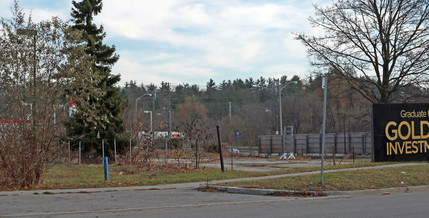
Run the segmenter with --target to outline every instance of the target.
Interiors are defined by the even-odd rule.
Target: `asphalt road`
[[[262,217],[390,217],[426,217],[429,213],[428,200],[429,192],[398,193],[387,195],[373,195],[349,197],[350,196],[332,197],[306,198],[261,196],[236,194],[199,192],[195,189],[185,188],[178,189],[104,192],[93,193],[65,194],[20,194],[13,196],[0,196],[0,217],[135,217]]]

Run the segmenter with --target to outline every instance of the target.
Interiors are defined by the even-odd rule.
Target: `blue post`
[[[105,157],[104,160],[104,172],[106,182],[108,179],[109,181],[109,177],[108,162],[108,157]]]

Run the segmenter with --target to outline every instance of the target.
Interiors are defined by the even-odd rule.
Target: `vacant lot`
[[[194,182],[232,179],[236,178],[253,177],[284,174],[290,174],[308,172],[316,172],[320,171],[320,160],[314,160],[308,161],[302,160],[284,161],[261,159],[241,159],[234,168],[234,170],[226,170],[223,174],[219,168],[209,168],[197,169],[186,167],[178,167],[171,165],[166,167],[162,165],[153,165],[149,168],[141,168],[129,165],[117,166],[113,165],[109,167],[109,180],[105,181],[104,176],[103,165],[99,164],[57,164],[52,167],[45,173],[42,184],[32,187],[26,187],[26,189],[59,189],[82,188],[114,187],[123,186],[137,186]],[[406,168],[384,169],[380,170],[376,169],[372,169],[360,171],[355,171],[331,173],[326,173],[324,190],[346,190],[389,187],[393,186],[426,184],[428,172],[426,165]],[[315,175],[301,176],[295,176],[288,178],[229,184],[235,186],[300,190],[319,190],[323,188],[319,185],[320,178],[320,174]],[[363,161],[361,163],[333,165],[325,164],[325,170],[338,169],[344,169],[362,167],[373,167],[392,163],[374,163]],[[269,167],[273,169],[265,171],[244,171],[235,169],[245,169],[250,167],[257,168],[264,168]],[[247,167],[238,167],[241,160]],[[0,187],[0,191],[7,189]]]

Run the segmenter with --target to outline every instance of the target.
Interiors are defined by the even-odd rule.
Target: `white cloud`
[[[261,76],[270,77],[284,73],[301,74],[307,73],[305,48],[298,41],[293,39],[291,32],[299,33],[303,32],[312,33],[307,18],[314,14],[310,1],[287,0],[279,1],[272,0],[262,1],[232,0],[159,0],[155,1],[145,0],[103,0],[103,11],[95,17],[95,22],[104,26],[107,36],[105,43],[116,45],[120,59],[113,69],[113,73],[122,73],[122,84],[130,80],[135,80],[139,83],[158,83],[165,81],[178,83],[198,81],[203,84],[211,78],[217,82],[239,75],[256,78]],[[19,0],[26,11],[32,10],[33,17],[37,20],[49,18],[56,15],[65,20],[69,19],[71,7],[71,0],[45,0],[51,3],[42,4],[32,0]],[[1,13],[5,2],[1,0],[0,7]],[[261,75],[261,72],[268,72],[269,74]]]
[[[210,24],[211,20],[212,22],[212,16],[211,18],[209,14],[207,14],[207,10],[206,5],[197,3],[195,4],[185,5],[177,9],[176,20],[175,24],[179,26],[184,26],[186,27],[190,25],[196,25],[198,26]]]
[[[146,85],[151,84],[149,83],[159,84],[163,81],[179,84],[183,83],[187,81],[190,83],[199,83],[194,78],[203,78],[208,81],[215,74],[211,69],[198,66],[198,60],[184,56],[180,54],[168,54],[164,53],[153,57],[150,56],[140,57],[133,51],[123,51],[121,57],[114,67],[114,71],[120,72],[123,83],[126,81],[135,80],[142,82]]]
[[[66,11],[50,10],[35,9],[31,11],[31,15],[36,23],[37,22],[44,20],[49,20],[53,17],[58,17],[62,19],[63,21],[67,21],[69,18],[68,13],[67,15]]]
[[[287,50],[287,57],[292,58],[296,58],[305,59],[307,56],[306,50],[307,48],[299,41],[294,39],[295,35],[291,34],[288,36],[284,38],[286,39],[282,40],[282,43],[285,49],[286,52]]]
[[[289,28],[294,25],[293,20],[302,16],[296,8],[289,6],[285,6],[270,4],[265,4],[263,5],[254,6],[250,6],[242,5],[233,7],[229,6],[221,13],[221,17],[222,17],[230,24],[237,27],[244,28],[253,28],[261,29],[270,28]]]
[[[139,40],[167,43],[173,46],[180,46],[199,50],[205,54],[203,57],[211,67],[230,67],[244,70],[248,69],[249,63],[263,53],[267,43],[272,43],[271,39],[266,39],[267,31],[279,31],[278,37],[289,32],[292,28],[300,26],[298,20],[306,19],[307,14],[292,6],[271,4],[251,5],[235,2],[235,5],[224,4],[211,5],[212,1],[174,1],[165,0],[157,1],[137,1],[127,0],[123,1],[108,0],[104,1],[104,10],[98,19],[103,23],[110,37],[126,37]],[[281,47],[281,38],[277,38]],[[130,9],[129,5],[134,5]]]

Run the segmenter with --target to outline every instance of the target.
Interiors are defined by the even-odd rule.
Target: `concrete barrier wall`
[[[325,154],[346,154],[354,152],[356,154],[364,154],[366,155],[371,154],[371,137],[369,133],[365,132],[350,132],[348,133],[326,133],[325,144]],[[293,152],[298,155],[313,154],[321,154],[322,150],[322,134],[296,134],[292,136],[290,135],[284,137],[285,152]],[[263,135],[258,137],[258,150],[260,154],[282,153],[282,137],[279,135]]]

